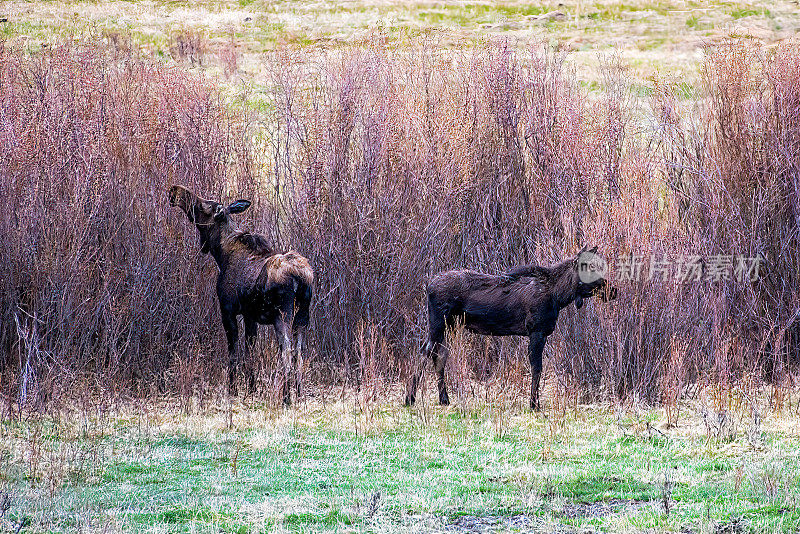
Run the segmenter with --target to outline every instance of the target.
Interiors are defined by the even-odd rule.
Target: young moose
[[[412,379],[406,399],[406,405],[413,405],[426,356],[431,355],[438,380],[439,402],[443,405],[449,404],[444,375],[448,352],[443,343],[446,327],[452,326],[457,318],[462,318],[466,329],[476,333],[495,336],[522,335],[529,337],[529,358],[532,375],[530,407],[534,410],[539,410],[539,385],[542,367],[542,354],[547,338],[554,330],[560,310],[574,301],[577,308],[582,308],[583,300],[597,293],[605,301],[616,297],[616,288],[606,289],[606,280],[595,269],[597,262],[596,247],[589,251],[584,250],[575,257],[551,267],[528,265],[516,267],[501,275],[490,275],[468,270],[447,271],[434,276],[427,285],[429,326],[429,337],[422,349],[423,359]]]
[[[239,360],[236,354],[238,335],[237,316],[243,315],[245,330],[245,358],[249,360],[249,354],[257,334],[258,324],[270,324],[274,326],[284,368],[283,399],[285,404],[291,404],[290,380],[294,380],[296,391],[300,394],[300,371],[302,367],[302,349],[303,329],[309,324],[309,312],[314,274],[307,259],[293,251],[279,253],[270,248],[262,236],[236,230],[229,217],[244,211],[252,204],[246,200],[238,200],[227,206],[213,201],[202,199],[184,187],[176,185],[170,188],[168,194],[170,205],[179,207],[196,227],[200,235],[201,251],[212,255],[219,268],[217,288],[223,326],[227,337],[229,360],[228,378],[230,391],[236,395],[236,377]],[[252,369],[248,364],[248,387],[252,391],[255,379]]]

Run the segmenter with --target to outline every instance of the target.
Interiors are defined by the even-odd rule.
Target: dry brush
[[[791,386],[798,341],[798,140],[800,136],[800,51],[789,45],[767,52],[749,42],[730,41],[708,51],[699,98],[687,103],[667,84],[658,84],[649,113],[639,108],[624,85],[620,63],[607,61],[605,90],[588,93],[575,80],[562,54],[541,46],[523,52],[498,41],[455,52],[427,43],[398,49],[378,41],[320,54],[284,49],[264,57],[271,82],[261,117],[225,102],[210,80],[129,52],[88,45],[70,45],[29,55],[6,46],[0,53],[1,172],[0,293],[3,394],[17,402],[23,385],[36,383],[50,395],[90,379],[112,389],[145,392],[163,386],[190,395],[218,380],[222,340],[213,293],[214,268],[165,203],[164,186],[180,182],[209,196],[253,198],[255,214],[243,224],[266,234],[277,247],[291,247],[308,256],[318,274],[310,343],[315,381],[388,385],[404,378],[424,336],[423,290],[426,279],[439,270],[462,267],[495,272],[526,262],[553,263],[586,245],[597,245],[613,265],[622,257],[763,256],[760,281],[676,281],[647,275],[620,282],[617,302],[564,313],[545,355],[545,378],[555,379],[559,392],[599,392],[609,398],[675,403],[688,384],[714,384],[722,399],[736,385],[770,382],[780,389]],[[522,386],[490,377],[519,377],[525,345],[512,340],[479,341],[465,338],[472,350],[458,351],[453,366],[459,379]],[[258,124],[266,144],[255,148],[252,132]]]

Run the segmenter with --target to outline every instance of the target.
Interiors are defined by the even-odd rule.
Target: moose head
[[[243,212],[250,207],[251,202],[247,200],[238,200],[226,206],[221,203],[201,198],[185,187],[178,185],[174,185],[168,191],[169,205],[179,207],[196,227],[200,235],[201,251],[207,254],[220,245],[222,238],[232,231],[229,224],[229,215]]]
[[[597,254],[597,248],[596,246],[591,249],[583,248],[578,254],[573,261],[577,277],[576,295],[575,300],[576,308],[580,308],[584,305],[584,300],[594,295],[598,295],[603,302],[615,299],[617,296],[617,289],[608,285],[606,278],[608,268],[606,260]]]

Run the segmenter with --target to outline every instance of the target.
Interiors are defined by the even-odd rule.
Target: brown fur
[[[275,254],[269,257],[265,265],[265,269],[268,281],[278,284],[285,284],[289,279],[293,277],[303,281],[307,285],[312,286],[314,281],[314,273],[307,259],[295,251],[288,251],[287,253],[281,254]]]
[[[579,309],[586,298],[598,293],[602,298],[615,297],[615,288],[606,294],[606,281],[602,278],[584,284],[579,275],[579,256],[550,267],[530,265],[516,267],[500,275],[491,275],[469,270],[448,271],[435,275],[427,285],[429,332],[428,339],[422,348],[423,357],[431,356],[437,373],[440,404],[450,404],[444,378],[447,350],[443,344],[446,328],[453,325],[457,317],[461,318],[466,329],[476,333],[495,336],[522,335],[529,337],[529,357],[532,372],[531,409],[538,409],[538,388],[542,365],[542,353],[546,339],[554,330],[560,310],[574,301]],[[405,404],[414,403],[423,363],[412,378]],[[588,253],[594,254],[596,248]]]
[[[212,254],[220,270],[216,286],[222,320],[228,343],[229,359],[229,389],[235,393],[236,370],[239,365],[236,349],[238,337],[238,315],[243,316],[245,327],[245,358],[249,359],[250,348],[257,334],[258,324],[273,324],[279,342],[284,368],[284,403],[290,403],[290,381],[294,380],[298,396],[300,391],[301,350],[303,331],[308,326],[314,274],[308,260],[295,251],[280,253],[274,250],[263,236],[235,230],[230,215],[242,212],[250,206],[249,201],[239,200],[227,206],[217,202],[203,199],[181,186],[173,186],[168,193],[169,203],[182,209],[189,220],[195,224],[200,237],[201,251]],[[254,388],[254,374],[249,367],[249,387]]]
[[[266,239],[262,236],[248,232],[237,231],[231,236],[231,240],[237,242],[245,247],[254,254],[260,256],[270,256],[276,254],[276,252],[268,243]]]

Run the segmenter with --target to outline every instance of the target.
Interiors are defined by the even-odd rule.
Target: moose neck
[[[559,308],[563,308],[573,302],[577,296],[578,282],[578,276],[572,260],[569,260],[553,267],[554,282],[554,288],[553,297]]]
[[[227,221],[219,224],[219,230],[215,238],[211,239],[210,246],[210,253],[215,260],[220,270],[223,271],[229,262],[230,256],[230,248],[225,246],[231,235],[234,233],[235,229],[231,223]]]

